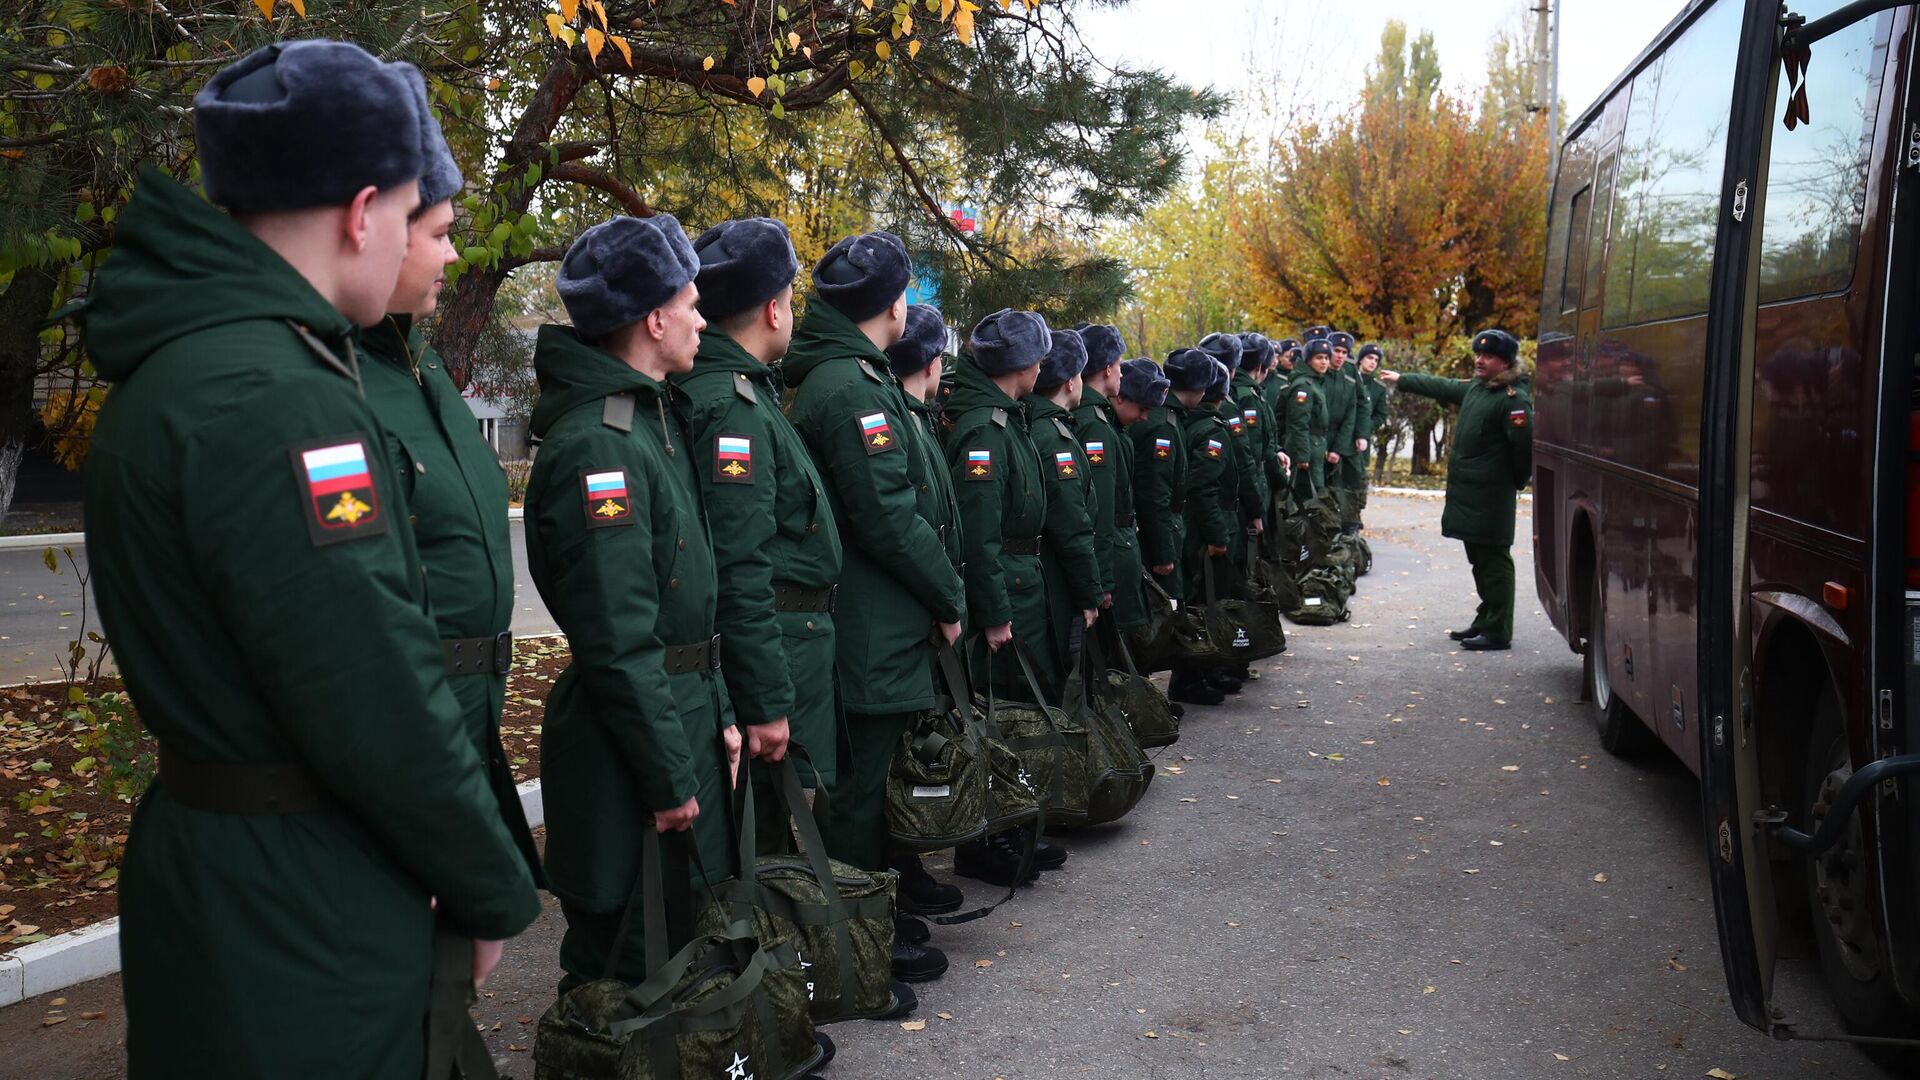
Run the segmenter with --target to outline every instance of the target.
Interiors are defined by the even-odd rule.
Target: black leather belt
[[[1002,541],[1001,549],[1003,554],[1022,556],[1038,556],[1041,552],[1042,536],[1031,538],[1007,538]]]
[[[445,670],[448,675],[485,674],[506,675],[511,668],[513,648],[511,632],[505,631],[490,637],[463,639],[442,639],[441,644],[445,660]]]
[[[1129,512],[1116,512],[1115,519],[1115,526],[1121,528],[1129,528],[1134,526],[1135,518],[1133,513]]]
[[[174,800],[191,809],[216,813],[251,815],[305,813],[325,809],[331,800],[301,764],[286,762],[239,762],[199,761],[183,758],[163,745],[158,749],[158,782]]]
[[[706,670],[717,670],[721,667],[720,644],[720,635],[715,635],[706,642],[690,645],[666,646],[663,664],[664,670],[669,674],[678,674]]]
[[[830,613],[834,610],[837,586],[809,587],[776,581],[773,585],[775,610],[786,612],[817,612]]]

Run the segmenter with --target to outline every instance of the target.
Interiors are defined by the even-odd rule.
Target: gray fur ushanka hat
[[[695,281],[699,290],[698,310],[709,319],[721,319],[768,302],[792,285],[799,268],[786,225],[771,218],[757,217],[725,221],[704,231],[692,244],[700,263]]]
[[[579,337],[592,340],[641,320],[664,305],[693,279],[700,263],[683,229],[673,215],[663,213],[647,218],[620,216],[587,229],[569,248],[562,262],[556,286]]]

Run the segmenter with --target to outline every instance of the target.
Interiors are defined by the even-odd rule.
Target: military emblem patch
[[[1072,451],[1058,451],[1055,457],[1056,471],[1058,476],[1062,478],[1071,478],[1077,475],[1077,466]]]
[[[1295,402],[1303,404],[1307,402],[1309,397],[1309,392],[1305,389],[1296,390],[1295,397]]]
[[[967,480],[991,480],[993,473],[993,463],[990,451],[985,449],[969,449],[967,453],[964,470]]]
[[[1527,426],[1527,415],[1524,409],[1510,411],[1510,422],[1513,427],[1518,428],[1523,428]]]
[[[1221,457],[1223,450],[1223,444],[1217,440],[1212,439],[1208,439],[1206,443],[1206,453],[1209,458],[1217,458]]]
[[[1154,443],[1154,449],[1155,457],[1161,459],[1169,459],[1172,455],[1172,440],[1164,438],[1155,438]]]
[[[1242,419],[1238,416],[1231,415],[1226,418],[1229,429],[1234,433],[1238,434],[1242,432]]]
[[[737,483],[751,483],[753,475],[752,441],[750,437],[722,434],[717,437],[715,445],[714,482]]]
[[[876,412],[858,417],[862,438],[869,455],[880,453],[892,448],[896,442],[896,437],[892,432],[885,412]]]
[[[589,527],[603,527],[633,524],[635,520],[624,469],[606,470],[583,470],[581,474],[586,518]]]
[[[1085,445],[1085,449],[1090,465],[1102,465],[1105,461],[1105,450],[1103,441],[1088,441]]]
[[[297,480],[304,486],[307,524],[312,542],[317,546],[384,533],[388,527],[366,454],[364,439],[347,436],[318,440],[293,448],[291,455]]]
[[[1258,423],[1258,412],[1254,409],[1245,409],[1242,414],[1245,424],[1249,427],[1257,427]]]

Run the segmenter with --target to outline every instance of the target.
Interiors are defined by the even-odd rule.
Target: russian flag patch
[[[750,437],[722,434],[717,436],[715,445],[714,478],[715,482],[738,483],[751,483],[753,475],[752,441]]]
[[[1077,475],[1077,467],[1073,453],[1069,451],[1060,451],[1055,454],[1055,459],[1057,475],[1062,478],[1071,478]]]
[[[296,479],[304,486],[307,522],[311,540],[317,546],[386,532],[387,525],[362,437],[342,436],[308,442],[291,450]]]
[[[1164,438],[1155,438],[1154,443],[1154,450],[1156,458],[1167,459],[1172,456],[1172,440]]]
[[[624,469],[584,470],[581,475],[587,524],[591,527],[603,527],[632,524],[635,520]]]
[[[892,448],[896,440],[884,411],[859,416],[858,421],[863,441],[870,455],[879,453]]]
[[[1105,449],[1103,441],[1091,440],[1085,443],[1085,448],[1090,465],[1102,465],[1105,461]]]
[[[1213,458],[1217,458],[1221,457],[1223,449],[1223,444],[1217,440],[1212,439],[1208,439],[1206,445],[1206,452],[1208,457]]]
[[[993,465],[991,451],[984,449],[969,449],[966,454],[964,473],[968,480],[991,480],[993,473]]]

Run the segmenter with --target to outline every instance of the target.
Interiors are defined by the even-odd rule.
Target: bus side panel
[[[1653,516],[1650,492],[1642,484],[1611,469],[1598,474],[1601,514],[1597,526],[1597,559],[1602,581],[1608,671],[1611,688],[1637,716],[1646,719],[1651,698],[1647,688],[1655,676],[1651,666],[1648,597],[1649,541]]]

